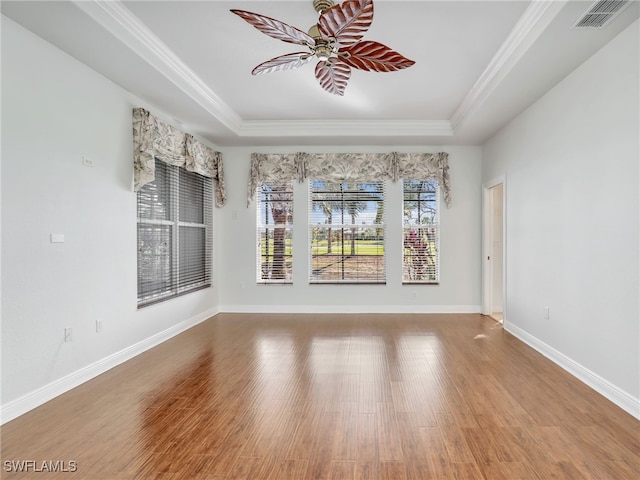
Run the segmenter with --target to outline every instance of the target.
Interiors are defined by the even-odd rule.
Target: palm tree
[[[331,225],[333,221],[333,207],[330,201],[324,201],[317,205],[327,217],[327,221],[329,225]],[[327,253],[332,253],[332,230],[331,226],[329,226],[327,230]]]
[[[292,203],[290,200],[290,185],[286,182],[269,182],[262,185],[263,191],[266,195],[267,201],[264,206],[269,205],[271,216],[274,225],[273,234],[273,254],[270,279],[286,279],[286,264],[285,260],[286,252],[286,223],[291,220],[292,212]],[[266,275],[268,275],[269,269],[269,231],[265,228],[265,239]],[[267,211],[264,216],[268,218]],[[263,267],[263,277],[265,274]]]
[[[327,229],[327,253],[332,253],[333,234],[333,230],[331,226],[333,223],[333,212],[342,210],[342,202],[335,197],[335,192],[340,188],[339,184],[328,183],[324,182],[316,182],[316,188],[323,188],[324,192],[316,194],[316,198],[313,203],[313,209],[322,212],[326,217],[326,221],[329,226]]]
[[[343,195],[346,206],[343,202],[343,213],[345,209],[351,218],[351,224],[355,226],[356,218],[360,212],[361,213],[365,211],[367,207],[367,200],[362,198],[361,193],[364,191],[361,184],[355,184],[355,190],[353,190],[349,184],[343,184]],[[355,247],[356,227],[351,227],[351,255],[356,255]]]

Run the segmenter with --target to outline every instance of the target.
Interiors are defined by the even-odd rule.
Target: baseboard
[[[573,360],[515,325],[509,323],[504,326],[504,329],[546,357],[627,412],[636,418],[640,420],[640,399],[636,398]]]
[[[221,313],[369,313],[373,314],[378,313],[464,313],[480,313],[480,305],[455,305],[451,306],[445,305],[225,305],[219,307]]]
[[[219,308],[214,308],[201,313],[137,343],[97,361],[21,397],[5,404],[0,407],[0,425],[16,418],[64,393],[154,347],[219,313]]]

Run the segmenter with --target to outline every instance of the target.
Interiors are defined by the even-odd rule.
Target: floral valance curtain
[[[297,154],[268,154],[252,153],[248,186],[248,207],[254,199],[256,191],[259,185],[264,182],[289,181],[299,179],[297,167]]]
[[[144,185],[154,180],[155,176],[155,158],[169,164],[182,167],[189,171],[214,179],[216,198],[215,203],[217,207],[223,206],[226,199],[222,158],[222,154],[214,150],[200,141],[153,116],[146,109],[136,107],[133,111],[134,176],[134,191],[138,191]]]
[[[446,205],[450,207],[451,195],[448,161],[448,154],[443,152],[435,153],[354,153],[320,154],[303,153],[287,154],[268,154],[252,153],[248,188],[248,205],[253,201],[257,187],[264,181],[284,181],[297,180],[302,182],[310,178],[327,181],[358,182],[390,179],[395,182],[402,178],[421,180],[436,179],[441,187]]]
[[[444,152],[432,153],[394,153],[395,159],[395,176],[394,181],[401,179],[427,180],[432,179],[437,180],[442,192],[443,198],[447,207],[451,207],[451,190],[448,161],[448,154]]]

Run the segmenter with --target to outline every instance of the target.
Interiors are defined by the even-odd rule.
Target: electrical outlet
[[[73,338],[72,328],[70,327],[68,327],[64,329],[64,341],[65,343],[70,342],[72,342]]]
[[[410,296],[412,299],[416,299],[417,297],[417,292],[414,290],[413,290],[410,292]]]
[[[544,307],[544,318],[545,320],[549,320],[550,318],[550,311],[549,307]]]
[[[96,322],[96,333],[101,333],[103,330],[103,323],[101,319],[97,319]]]

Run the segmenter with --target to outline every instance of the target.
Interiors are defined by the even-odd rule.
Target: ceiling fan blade
[[[313,57],[310,53],[304,52],[297,52],[276,57],[260,64],[253,69],[251,74],[256,75],[278,71],[290,70],[301,66],[309,62]]]
[[[405,57],[399,53],[378,42],[370,41],[362,41],[348,47],[341,49],[339,53],[348,54],[340,57],[343,62],[352,67],[362,70],[380,72],[387,72],[400,70],[412,66],[415,62]]]
[[[330,93],[342,96],[346,87],[351,74],[351,68],[340,60],[331,60],[329,61],[321,61],[316,65],[315,74],[322,88]]]
[[[281,21],[262,15],[251,12],[234,9],[229,10],[239,16],[263,33],[273,38],[289,43],[303,45],[314,46],[315,42],[311,36],[304,32]]]
[[[339,44],[344,46],[353,44],[359,41],[372,23],[373,17],[373,0],[346,0],[341,4],[335,5],[321,13],[318,23],[319,32],[326,37],[334,37]]]

